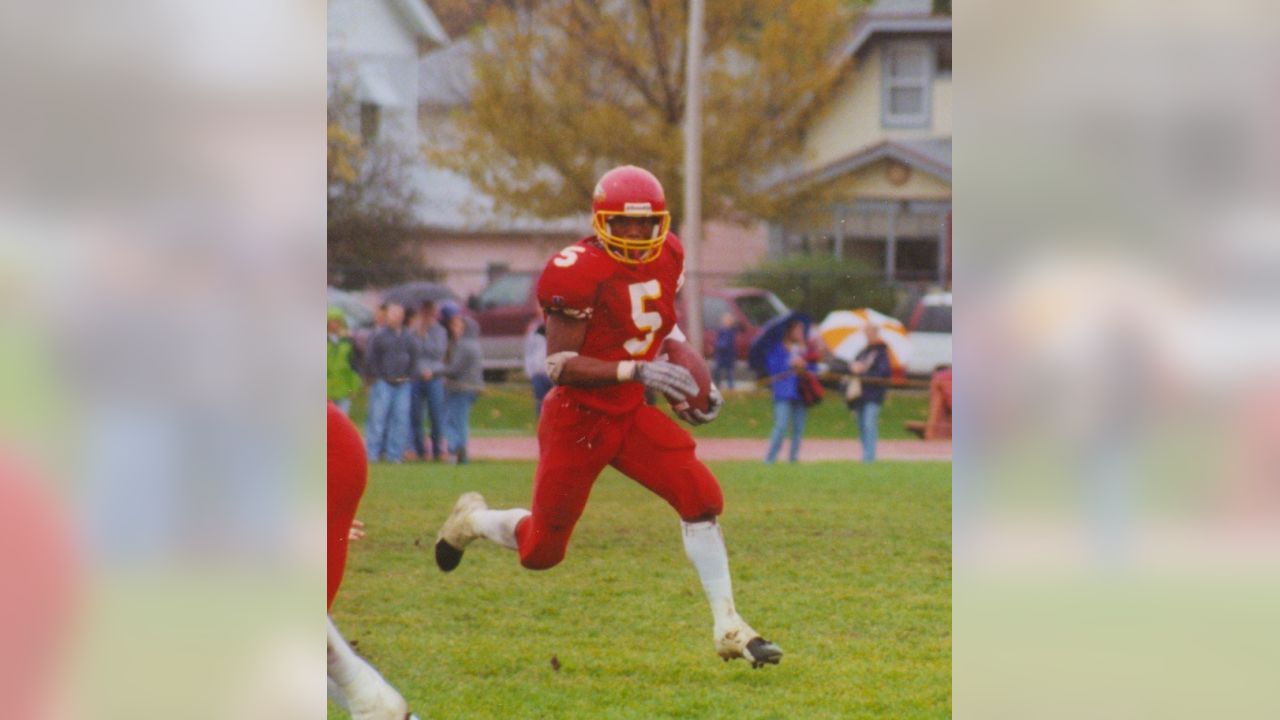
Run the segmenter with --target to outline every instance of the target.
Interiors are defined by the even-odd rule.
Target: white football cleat
[[[476,492],[468,492],[459,497],[451,513],[439,531],[435,548],[435,556],[438,567],[446,573],[455,569],[461,561],[466,546],[479,537],[470,520],[473,512],[488,509],[482,496]]]
[[[353,720],[415,720],[415,716],[410,713],[407,703],[397,691],[384,681],[367,683],[369,685],[358,690],[351,687],[343,688],[349,711]]]
[[[330,698],[350,713],[353,720],[417,720],[410,712],[407,703],[397,690],[386,681],[373,666],[356,654],[329,618],[327,646],[328,688]]]
[[[738,658],[743,658],[749,661],[753,668],[759,668],[766,664],[778,664],[783,654],[782,650],[775,644],[763,638],[739,617],[731,622],[717,623],[715,631],[715,644],[717,653],[726,661]]]

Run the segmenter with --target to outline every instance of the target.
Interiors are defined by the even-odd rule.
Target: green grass
[[[739,610],[755,627],[786,650],[782,665],[754,671],[742,661],[723,663],[713,652],[710,614],[695,573],[683,554],[676,517],[662,501],[610,469],[600,477],[563,564],[544,573],[522,570],[512,552],[482,541],[470,549],[458,571],[445,575],[434,567],[431,550],[435,533],[460,491],[481,490],[494,507],[527,506],[533,463],[478,463],[467,466],[374,466],[359,514],[369,534],[355,545],[333,615],[346,636],[397,686],[423,718],[945,718],[950,716],[950,463],[839,463],[771,467],[754,462],[713,463],[726,495],[725,527]],[[331,705],[330,718],[344,716]]]
[[[533,435],[535,427],[532,398],[527,383],[490,384],[477,401],[472,412],[472,433],[478,436]],[[772,399],[767,391],[727,393],[725,407],[716,421],[692,431],[696,437],[767,438],[772,425]],[[924,420],[928,411],[927,396],[921,391],[894,390],[888,393],[880,421],[880,439],[903,439],[917,437],[905,431],[903,425],[906,420]],[[811,438],[856,438],[856,421],[836,392],[830,390],[827,397],[808,413],[805,436]],[[352,416],[362,428],[366,411],[364,397],[359,397],[353,405]],[[668,410],[667,402],[661,400],[658,406]]]

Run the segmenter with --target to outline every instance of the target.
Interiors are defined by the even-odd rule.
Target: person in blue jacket
[[[773,381],[774,422],[765,463],[775,463],[789,425],[791,432],[791,441],[789,451],[789,462],[797,462],[806,418],[806,407],[800,394],[798,373],[815,370],[816,366],[807,356],[807,345],[805,335],[805,323],[796,318],[789,323],[781,340],[769,350],[765,358],[765,368],[768,376],[778,378]]]

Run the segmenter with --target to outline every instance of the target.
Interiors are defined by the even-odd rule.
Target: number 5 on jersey
[[[565,268],[569,267],[576,263],[580,254],[586,251],[586,248],[579,246],[571,246],[565,248],[559,252],[557,257],[553,261],[554,265],[558,267]]]
[[[657,279],[632,284],[627,287],[630,295],[632,320],[638,331],[645,333],[644,337],[627,340],[624,344],[624,349],[634,357],[642,357],[650,347],[657,331],[662,326],[662,317],[658,311],[646,311],[646,300],[655,300],[661,297],[661,288]]]

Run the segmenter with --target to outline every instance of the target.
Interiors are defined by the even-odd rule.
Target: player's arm
[[[593,387],[631,382],[638,382],[655,390],[682,400],[698,393],[698,387],[692,376],[685,368],[663,361],[608,361],[577,354],[585,342],[588,320],[572,318],[558,312],[548,312],[546,324],[548,377],[556,384],[583,387]]]
[[[592,387],[619,383],[618,368],[619,363],[578,355],[585,339],[588,324],[588,320],[571,318],[561,313],[547,313],[546,328],[548,374],[556,384],[584,387]]]

